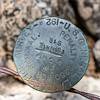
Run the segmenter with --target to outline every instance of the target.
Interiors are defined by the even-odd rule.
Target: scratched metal
[[[45,92],[55,92],[67,90],[74,86],[83,76],[85,73],[88,65],[89,59],[89,52],[87,43],[82,31],[70,22],[66,20],[55,17],[48,17],[41,19],[31,23],[21,31],[21,33],[16,42],[13,55],[17,70],[19,74],[26,83],[27,84],[35,89]]]

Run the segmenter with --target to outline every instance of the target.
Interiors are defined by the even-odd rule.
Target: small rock
[[[99,71],[100,71],[100,40],[98,40],[95,45],[93,50],[96,61],[96,65]]]
[[[75,16],[80,16],[80,22],[90,33],[91,34],[98,38],[100,38],[100,0],[76,0],[73,2],[71,3],[76,3],[75,7],[78,11],[78,14]]]
[[[95,45],[93,50],[94,52],[95,58],[99,60],[100,60],[100,40],[98,40]]]
[[[48,5],[44,2],[39,2],[41,3],[37,3],[37,6],[41,8],[46,8],[47,6]]]

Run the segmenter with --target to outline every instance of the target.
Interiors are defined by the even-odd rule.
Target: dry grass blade
[[[91,100],[100,100],[100,96],[95,95],[93,94],[80,91],[73,88],[72,88],[68,91],[70,92],[79,94]]]
[[[6,67],[0,67],[0,72],[11,75],[19,76],[19,74],[13,70],[10,69]]]
[[[0,73],[2,73],[13,76],[15,78],[24,83],[19,74],[15,71],[6,67],[0,67]]]

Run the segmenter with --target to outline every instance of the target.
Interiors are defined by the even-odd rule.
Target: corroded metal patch
[[[21,33],[16,42],[16,45],[14,49],[14,53],[13,55],[16,66],[19,74],[26,83],[35,89],[45,92],[55,92],[67,90],[69,89],[77,83],[83,76],[87,68],[89,60],[89,53],[88,46],[81,30],[75,26],[70,22],[66,20],[55,17],[47,17],[42,19],[41,19],[34,22],[30,24],[25,28],[21,31]]]

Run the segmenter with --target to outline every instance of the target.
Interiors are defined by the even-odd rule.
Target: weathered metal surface
[[[16,66],[19,74],[22,78],[27,84],[35,89],[45,92],[55,92],[67,90],[74,86],[83,76],[87,68],[89,59],[89,53],[88,46],[84,37],[82,31],[75,26],[73,24],[66,20],[54,17],[48,17],[41,19],[34,22],[30,24],[25,28],[22,30],[20,35],[17,40],[16,45],[14,49],[14,53],[13,55]]]

